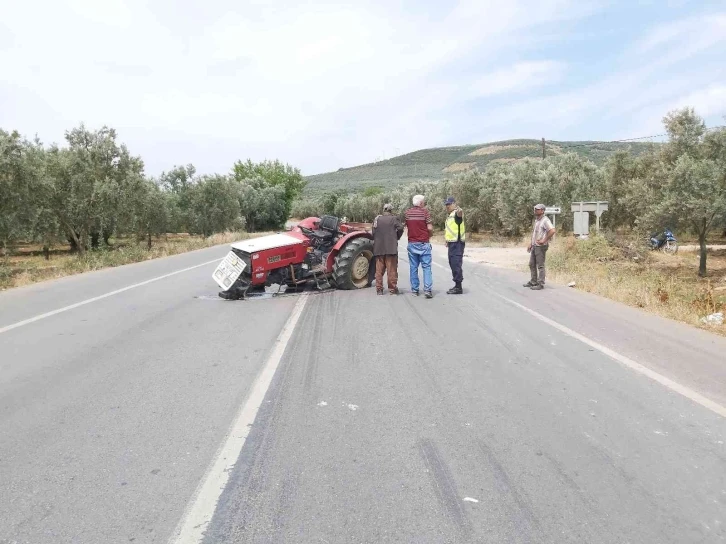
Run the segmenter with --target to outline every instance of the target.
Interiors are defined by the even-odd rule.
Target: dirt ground
[[[501,268],[520,270],[528,268],[529,258],[529,254],[524,247],[495,247],[485,248],[473,247],[465,249],[465,258],[473,262]]]

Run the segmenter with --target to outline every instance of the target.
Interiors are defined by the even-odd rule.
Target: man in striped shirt
[[[418,269],[420,264],[423,271],[424,293],[426,298],[432,298],[432,247],[430,243],[430,237],[433,231],[433,226],[430,213],[425,207],[425,197],[421,195],[415,195],[412,200],[413,206],[405,212],[405,221],[407,229],[408,243],[407,249],[410,268],[410,282],[413,294],[419,296],[419,278]]]

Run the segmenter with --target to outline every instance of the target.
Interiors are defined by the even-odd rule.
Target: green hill
[[[540,140],[519,139],[472,145],[424,149],[382,161],[348,168],[342,168],[337,171],[308,176],[304,196],[318,195],[324,192],[342,190],[353,192],[358,192],[374,186],[389,187],[419,180],[436,180],[473,168],[483,169],[489,162],[510,162],[529,157],[538,159],[542,157],[542,144]],[[574,152],[600,165],[617,150],[628,150],[637,155],[646,150],[652,143],[625,143],[569,142],[547,141],[545,147],[547,156]]]

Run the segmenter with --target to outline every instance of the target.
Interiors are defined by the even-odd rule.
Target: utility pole
[[[545,142],[545,138],[542,138],[542,155],[543,161],[546,157],[546,151]]]

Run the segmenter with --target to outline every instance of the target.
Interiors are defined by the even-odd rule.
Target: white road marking
[[[89,299],[42,314],[38,315],[16,323],[0,328],[0,334],[7,332],[14,329],[79,307],[132,289],[137,288],[162,279],[207,265],[219,262],[219,258],[214,260],[206,262],[157,277],[97,296]]]
[[[239,412],[225,440],[213,460],[190,502],[180,523],[169,541],[170,544],[195,544],[202,541],[206,527],[210,522],[215,511],[220,497],[225,488],[232,470],[238,458],[283,355],[308,298],[307,294],[301,294],[290,316],[281,331],[266,362],[251,388],[249,396]]]
[[[695,391],[664,376],[603,345],[598,343],[555,321],[513,300],[494,292],[492,293],[498,297],[528,313],[543,322],[599,351],[635,371],[648,377],[664,386],[721,416],[726,418],[726,407],[719,404],[703,396]]]
[[[670,379],[646,367],[619,353],[580,334],[573,330],[550,319],[527,307],[497,293],[493,291],[493,294],[528,313],[538,319],[597,350],[635,371],[648,377],[664,386],[721,416],[726,418],[726,407],[719,404],[707,398],[693,390]],[[450,269],[432,260],[432,264],[444,270]]]

